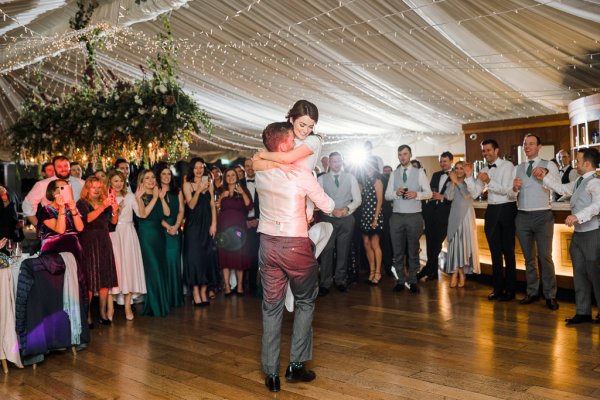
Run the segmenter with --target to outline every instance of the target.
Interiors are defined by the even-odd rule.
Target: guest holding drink
[[[183,220],[184,212],[184,205],[183,196],[180,190],[176,187],[172,172],[167,164],[161,163],[156,170],[156,176],[159,178],[158,183],[160,194],[165,200],[169,208],[169,215],[164,218],[161,224],[165,230],[166,278],[166,285],[168,302],[171,307],[178,307],[182,305],[183,299],[181,275],[181,251],[182,247],[181,238],[179,231]]]
[[[169,312],[169,304],[166,285],[166,271],[165,230],[162,226],[162,221],[171,214],[163,194],[158,188],[155,174],[150,170],[142,170],[139,174],[136,194],[139,210],[138,234],[143,260],[147,292],[142,315],[159,316],[166,316]]]
[[[246,224],[247,216],[253,205],[250,194],[246,188],[241,186],[235,169],[230,168],[225,171],[225,181],[218,205],[220,209],[218,219],[217,228],[219,264],[223,272],[225,287],[225,295],[231,295],[230,278],[230,269],[235,270],[237,281],[237,295],[244,295],[243,282],[243,272],[251,267],[251,257],[247,254],[246,243]]]
[[[98,322],[103,325],[112,324],[107,315],[108,305],[108,290],[118,285],[114,256],[109,231],[109,224],[116,225],[118,221],[118,207],[114,195],[109,196],[106,187],[99,178],[93,176],[86,179],[80,198],[77,203],[77,207],[81,213],[85,229],[78,234],[83,250],[83,259],[87,269],[87,279],[90,302],[93,294],[99,293],[100,318]],[[88,315],[88,322],[91,323],[91,319]]]
[[[137,200],[134,194],[127,191],[125,174],[118,170],[112,170],[108,175],[110,190],[114,191],[115,199],[119,206],[118,210],[119,216],[115,231],[110,233],[119,285],[110,290],[107,315],[111,322],[114,314],[113,297],[119,304],[124,305],[126,319],[130,321],[134,319],[132,308],[132,300],[146,293],[146,287],[143,263],[139,240],[133,222],[133,215],[139,213],[139,208]]]
[[[448,173],[448,178],[450,182],[443,196],[452,203],[448,222],[447,239],[447,254],[444,266],[444,272],[452,275],[450,287],[463,287],[465,283],[465,274],[480,273],[477,232],[475,221],[475,213],[473,207],[473,198],[478,195],[469,191],[465,182],[465,172],[462,160],[455,164],[454,170]]]
[[[184,238],[184,271],[186,283],[192,292],[193,304],[207,307],[210,303],[207,291],[209,286],[213,287],[217,285],[219,275],[216,255],[213,245],[217,224],[214,188],[212,181],[206,173],[206,167],[202,158],[193,158],[190,163],[190,167],[187,177],[187,181],[184,185],[183,190],[186,202],[185,213]]]

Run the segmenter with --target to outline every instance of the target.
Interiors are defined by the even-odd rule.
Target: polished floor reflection
[[[317,374],[317,379],[309,384],[288,385],[282,379],[282,391],[274,396],[265,389],[259,363],[261,326],[260,301],[249,296],[227,298],[220,296],[207,308],[193,308],[190,302],[165,318],[138,317],[132,322],[126,322],[121,309],[112,326],[93,330],[91,347],[73,357],[69,352],[52,354],[34,371],[31,367],[20,370],[13,367],[0,381],[0,399],[94,399],[99,398],[140,399],[258,399],[263,398],[302,399],[600,399],[600,325],[585,324],[573,328],[564,326],[564,319],[574,314],[574,304],[563,303],[557,312],[548,311],[543,301],[524,306],[515,301],[510,303],[489,302],[486,297],[491,288],[471,281],[463,289],[449,289],[447,280],[421,284],[421,294],[392,292],[393,281],[386,277],[379,286],[353,285],[346,294],[333,289],[329,295],[319,298],[314,323],[314,359],[309,365]],[[284,321],[284,340],[282,346],[282,370],[287,365],[292,316],[287,314]]]

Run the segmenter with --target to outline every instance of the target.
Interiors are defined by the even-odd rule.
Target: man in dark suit
[[[257,232],[257,229],[259,221],[259,204],[258,193],[256,192],[255,179],[255,172],[253,168],[253,162],[251,158],[244,160],[245,179],[246,187],[250,193],[253,203],[253,209],[249,211],[246,224],[247,224],[247,236],[248,240],[247,247],[252,261],[248,276],[248,286],[250,293],[257,293],[258,281],[257,282],[258,264],[259,236]]]
[[[569,154],[566,150],[562,149],[557,152],[556,156],[556,160],[558,164],[561,181],[563,185],[577,180],[578,176],[577,170],[572,167],[571,162],[571,158]],[[562,196],[559,193],[555,192],[553,195],[553,200],[556,201]]]
[[[438,257],[447,234],[448,221],[451,205],[451,201],[444,199],[444,194],[450,181],[447,174],[452,170],[453,155],[448,151],[444,151],[439,158],[439,162],[441,170],[434,173],[431,178],[430,185],[432,192],[432,198],[424,205],[423,210],[425,228],[427,255],[427,262],[424,268],[417,274],[417,278],[420,279],[426,276],[428,280],[434,280],[438,278]]]

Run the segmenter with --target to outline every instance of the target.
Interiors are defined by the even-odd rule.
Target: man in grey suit
[[[255,181],[256,190],[260,197],[260,217],[258,230],[260,234],[259,265],[263,290],[262,312],[263,318],[263,331],[261,356],[262,368],[266,376],[265,384],[272,392],[280,391],[279,365],[282,316],[288,280],[295,299],[295,312],[290,354],[290,362],[285,375],[288,382],[308,382],[315,378],[315,373],[305,368],[303,363],[312,359],[312,322],[315,302],[318,292],[318,265],[313,252],[314,245],[309,238],[306,208],[307,197],[320,209],[327,213],[334,210],[334,201],[326,195],[314,176],[309,171],[298,170],[295,175],[288,178],[282,170],[278,168],[256,172]],[[263,142],[269,151],[288,151],[294,148],[293,125],[288,122],[268,124],[263,133]]]
[[[514,169],[514,177],[512,190],[508,192],[509,198],[517,198],[517,204],[518,212],[515,221],[516,231],[525,259],[527,287],[526,296],[520,300],[520,304],[529,304],[539,300],[539,288],[540,278],[535,264],[538,257],[544,295],[547,307],[553,310],[557,310],[559,306],[556,300],[556,292],[557,288],[554,264],[552,258],[552,246],[554,219],[550,204],[550,189],[533,176],[533,170],[537,167],[545,168],[552,177],[558,178],[558,171],[555,163],[539,158],[539,152],[542,146],[540,138],[532,134],[527,134],[523,141],[523,149],[527,159]]]
[[[576,299],[576,315],[565,320],[568,325],[583,323],[592,321],[592,296],[595,296],[596,303],[600,305],[600,221],[598,217],[600,210],[600,180],[596,174],[596,169],[600,160],[598,150],[594,148],[585,148],[579,150],[577,154],[577,172],[580,176],[576,181],[564,183],[547,173],[546,169],[540,168],[534,169],[533,174],[545,184],[561,195],[570,195],[571,214],[565,220],[566,226],[574,226],[574,232],[569,249],[573,267],[573,279]],[[600,322],[599,316],[595,322]]]

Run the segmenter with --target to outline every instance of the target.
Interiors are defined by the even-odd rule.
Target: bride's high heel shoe
[[[370,282],[374,285],[378,285],[381,279],[381,273],[375,273],[374,276],[373,280]]]
[[[369,283],[373,283],[373,281],[375,277],[375,272],[372,270],[371,269],[368,280]]]

